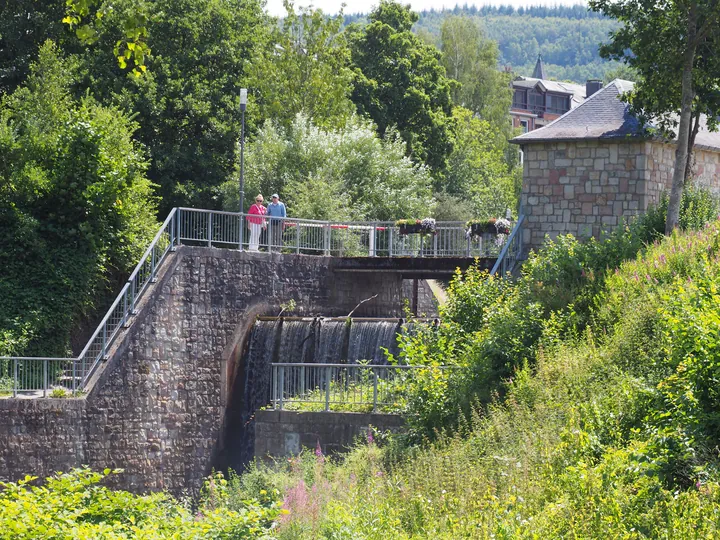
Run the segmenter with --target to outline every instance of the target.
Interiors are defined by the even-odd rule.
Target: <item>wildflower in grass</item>
[[[372,445],[374,442],[374,438],[372,432],[372,427],[370,426],[368,427],[367,436],[367,441],[368,445]]]
[[[318,438],[316,446],[315,453],[318,463],[324,463],[325,458],[323,454],[319,439]]]

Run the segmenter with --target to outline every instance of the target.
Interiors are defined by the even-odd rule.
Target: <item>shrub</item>
[[[34,477],[28,477],[16,483],[0,482],[0,539],[17,540],[43,538],[67,539],[86,538],[120,539],[125,538],[167,539],[176,538],[265,538],[280,510],[277,503],[261,504],[248,500],[242,508],[231,510],[225,505],[226,499],[222,477],[214,476],[207,480],[204,490],[206,496],[194,515],[169,495],[162,493],[143,496],[108,489],[100,484],[105,477],[122,471],[107,469],[100,473],[84,468],[46,478],[42,485],[33,485]]]

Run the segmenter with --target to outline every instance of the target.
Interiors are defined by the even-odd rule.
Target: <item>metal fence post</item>
[[[273,252],[273,219],[271,218],[267,220],[267,236],[268,252],[271,253]]]
[[[122,327],[127,328],[128,326],[128,300],[127,302],[128,290],[130,288],[126,288],[124,293],[123,294],[123,310]]]
[[[305,366],[300,367],[300,394],[304,399],[304,397],[306,393],[306,377]]]
[[[330,223],[327,223],[324,232],[324,253],[325,257],[330,255],[331,240],[331,234]]]
[[[179,208],[177,212],[177,221],[176,234],[177,236],[176,243],[178,246],[181,244],[182,234],[182,216],[183,214],[181,209]]]
[[[376,241],[377,225],[374,223],[371,230],[369,240],[369,256],[374,257],[376,256]]]
[[[14,365],[13,370],[14,374],[13,379],[13,397],[17,397],[18,387],[18,361],[16,358],[12,360]]]
[[[296,229],[296,254],[300,254],[300,239],[301,235],[300,232],[300,228],[301,226],[299,221],[296,221],[295,227]]]
[[[388,228],[389,232],[389,242],[388,247],[389,253],[389,257],[393,257],[393,227],[391,224]]]
[[[174,251],[175,247],[174,245],[175,241],[175,221],[177,217],[177,211],[174,217],[173,215],[173,218],[170,223],[170,235],[169,233],[170,241],[170,245],[169,247],[170,251]]]
[[[76,378],[77,380],[76,371],[76,363],[75,359],[73,359],[72,364],[72,387],[73,395],[75,395],[76,391]]]
[[[272,366],[271,389],[271,398],[273,405],[273,409],[277,410],[278,406],[277,388],[278,368],[277,366]]]
[[[377,372],[374,368],[373,371],[374,378],[373,385],[373,412],[377,412],[377,408],[378,388],[378,377]]]
[[[327,366],[326,370],[326,374],[325,403],[325,412],[329,411],[330,397],[331,368]]]
[[[243,227],[244,215],[240,213],[239,218],[239,250],[241,251],[243,250],[244,234],[244,225]]]
[[[213,222],[212,217],[213,216],[212,211],[208,211],[208,247],[212,247],[213,226]]]
[[[103,325],[103,330],[102,335],[103,333],[102,342],[102,347],[101,352],[102,354],[101,359],[105,359],[106,354],[107,340],[107,320]]]
[[[48,359],[44,359],[43,362],[44,370],[43,381],[43,397],[47,397],[48,381]]]
[[[470,257],[471,251],[471,237],[468,237],[467,240],[467,247],[466,256],[469,257]]]
[[[135,285],[136,281],[134,278],[131,282],[131,293],[130,310],[131,314],[135,314],[136,313],[135,308],[135,302],[136,296]]]
[[[436,231],[433,236],[433,256],[435,257],[439,256],[437,255],[438,247],[438,242],[437,231]]]
[[[155,246],[153,246],[151,250],[151,268],[150,279],[151,283],[156,281],[155,277],[156,265]]]
[[[279,375],[278,387],[279,399],[279,406],[280,410],[283,410],[284,385],[284,370],[285,366],[280,366]]]

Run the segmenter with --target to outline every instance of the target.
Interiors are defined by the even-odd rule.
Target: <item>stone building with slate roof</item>
[[[546,238],[569,233],[579,237],[598,236],[601,232],[615,227],[624,219],[644,212],[660,200],[662,193],[671,190],[676,143],[652,136],[629,111],[629,106],[620,99],[621,94],[632,89],[632,82],[615,80],[573,109],[543,128],[523,134],[510,141],[521,146],[524,158],[523,183],[521,197],[521,211],[526,217],[523,235],[525,249],[538,248]],[[695,185],[703,186],[720,195],[720,133],[710,132],[702,121],[693,152],[692,171]]]

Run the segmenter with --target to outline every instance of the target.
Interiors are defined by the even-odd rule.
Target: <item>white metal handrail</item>
[[[504,244],[504,237],[488,233],[475,237],[467,236],[465,224],[461,222],[437,222],[433,234],[402,234],[403,230],[392,222],[322,221],[289,217],[285,218],[253,215],[230,212],[179,208],[179,243],[194,243],[211,247],[229,247],[237,249],[257,249],[288,253],[321,254],[327,256],[403,257],[498,257]],[[257,237],[252,244],[252,224],[255,223]]]
[[[258,238],[258,249],[288,253],[318,254],[329,256],[402,257],[500,257],[508,246],[497,242],[497,237],[487,234],[477,238],[466,235],[465,226],[462,222],[437,222],[433,234],[401,234],[401,229],[392,222],[325,221],[293,218],[279,218],[224,211],[175,208],[169,214],[116,298],[79,355],[69,358],[0,357],[0,396],[3,392],[3,382],[10,385],[12,393],[43,391],[44,396],[51,387],[62,387],[73,393],[84,390],[121,331],[135,312],[137,304],[157,275],[157,271],[169,253],[181,244],[200,245],[246,250],[250,248],[250,224],[259,218],[264,226]],[[27,382],[20,379],[28,373]],[[43,382],[43,388],[37,388],[39,381]],[[3,371],[3,366],[13,366]]]

